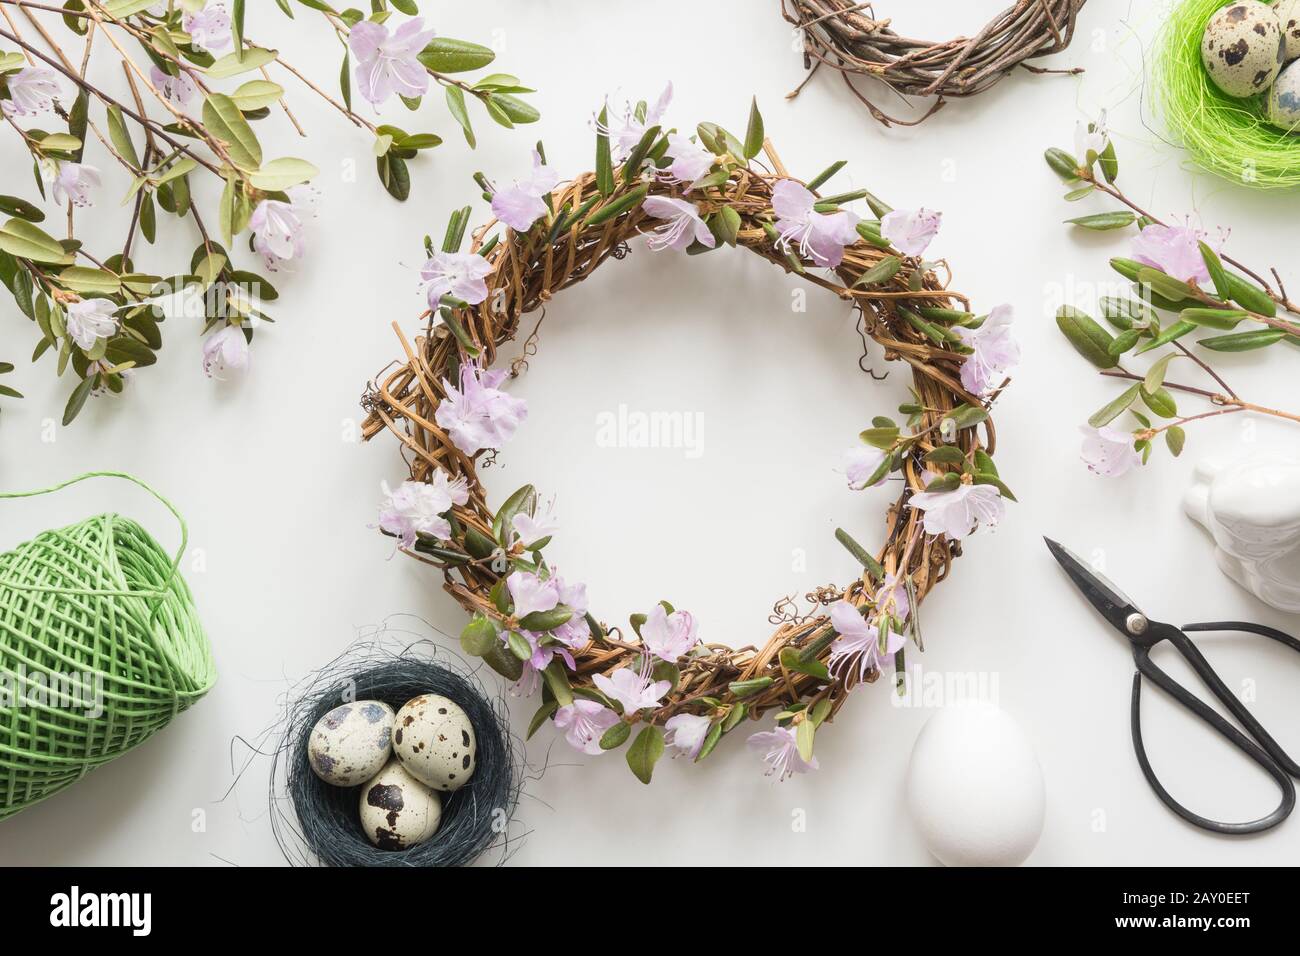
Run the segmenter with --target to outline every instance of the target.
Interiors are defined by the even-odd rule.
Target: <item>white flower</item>
[[[773,730],[755,733],[748,738],[747,745],[750,749],[762,753],[764,762],[768,765],[767,775],[776,774],[780,781],[796,773],[801,774],[818,769],[818,763],[815,755],[810,761],[804,761],[798,751],[796,732],[793,727],[778,727]]]
[[[191,36],[191,44],[195,49],[216,52],[231,44],[232,40],[230,17],[219,3],[214,7],[184,14],[182,21],[183,30]]]
[[[203,363],[205,373],[211,378],[224,381],[229,371],[240,375],[247,370],[249,362],[249,346],[244,332],[240,327],[228,325],[209,336],[203,346]]]
[[[51,181],[54,201],[61,205],[69,202],[78,207],[87,207],[92,205],[91,190],[98,188],[101,184],[99,170],[94,166],[67,161],[56,163],[54,169],[43,166],[41,175]]]
[[[306,251],[305,232],[302,216],[313,208],[315,193],[307,187],[299,186],[288,190],[289,201],[264,199],[257,205],[249,219],[249,227],[253,234],[253,247],[262,257],[269,271],[278,271],[284,262],[302,259]]]
[[[619,722],[620,718],[614,711],[594,701],[578,698],[571,704],[558,709],[553,720],[556,727],[566,731],[566,740],[577,749],[589,755],[601,755],[600,740],[605,731]]]
[[[119,323],[115,315],[117,306],[109,299],[97,298],[79,300],[67,304],[65,318],[67,333],[83,351],[91,351],[100,339],[109,338],[117,332]]]
[[[694,183],[710,171],[715,162],[716,158],[712,153],[682,133],[669,133],[667,155],[672,161],[666,172],[670,181],[681,183]]]
[[[689,714],[678,714],[668,719],[664,725],[665,735],[664,739],[665,745],[673,748],[692,759],[697,757],[703,745],[712,722],[708,717]]]
[[[451,481],[445,471],[435,471],[432,482],[404,481],[394,492],[385,481],[381,486],[385,498],[379,513],[379,528],[398,537],[402,547],[409,548],[414,545],[419,534],[424,533],[444,541],[451,536],[450,524],[444,516],[455,505],[465,505],[468,500],[468,485],[463,475]]]
[[[647,236],[647,244],[654,252],[669,248],[679,251],[686,250],[694,241],[712,249],[716,244],[716,238],[700,216],[695,205],[683,199],[661,196],[650,196],[644,200],[642,207],[649,216],[664,221],[664,225],[658,227]]]
[[[1135,436],[1109,424],[1098,428],[1083,426],[1079,428],[1084,436],[1081,455],[1082,459],[1093,473],[1103,477],[1119,477],[1141,464],[1141,457],[1135,447]]]
[[[1090,124],[1084,121],[1079,121],[1076,125],[1075,140],[1076,158],[1081,165],[1090,167],[1106,149],[1109,141],[1106,126],[1107,115],[1104,109],[1095,124]],[[1094,127],[1091,131],[1089,125]]]
[[[52,70],[40,67],[27,67],[6,76],[9,98],[1,104],[6,115],[30,116],[50,110],[61,92],[56,73]]]
[[[527,417],[526,401],[514,397],[499,388],[508,374],[505,370],[480,369],[470,361],[461,366],[461,379],[459,390],[444,378],[441,383],[447,396],[439,403],[434,420],[448,435],[457,448],[467,455],[473,455],[484,449],[500,449],[514,434],[518,427]]]
[[[180,107],[186,106],[198,90],[193,81],[185,70],[181,70],[179,74],[174,76],[160,69],[155,65],[150,66],[150,83],[171,103]]]
[[[837,673],[843,668],[857,663],[858,680],[864,680],[871,670],[882,671],[884,667],[905,644],[905,636],[890,631],[885,648],[880,647],[879,625],[867,622],[857,608],[846,600],[839,600],[829,608],[832,626],[840,636],[832,643],[828,666],[832,673]]]
[[[924,511],[924,531],[933,536],[944,535],[951,540],[962,540],[981,527],[994,528],[1005,512],[1005,505],[998,487],[991,485],[960,484],[955,490],[917,493],[912,496],[909,504]]]
[[[597,688],[612,700],[619,702],[623,707],[624,714],[631,714],[646,708],[657,706],[660,700],[672,687],[672,682],[668,680],[652,682],[646,677],[626,667],[615,670],[610,676],[599,674],[593,675],[593,681]]]
[[[697,625],[692,615],[685,611],[675,611],[669,615],[662,604],[655,604],[640,629],[641,642],[652,655],[666,661],[675,662],[685,655],[698,644]]]
[[[850,490],[864,490],[870,478],[874,475],[886,458],[885,451],[869,446],[861,445],[849,449],[844,453],[840,470],[846,477]],[[878,487],[888,479],[888,471],[874,483],[873,487]]]
[[[881,221],[881,235],[897,249],[908,256],[917,257],[922,256],[941,227],[942,213],[922,208],[914,211],[894,210],[886,214]]]
[[[1020,357],[1020,347],[1011,335],[1010,326],[1014,316],[1011,305],[1000,305],[994,309],[979,328],[973,329],[958,327],[952,329],[963,343],[975,351],[966,358],[961,371],[962,384],[971,394],[983,398],[996,389],[1005,379],[1008,372],[1018,364]]]

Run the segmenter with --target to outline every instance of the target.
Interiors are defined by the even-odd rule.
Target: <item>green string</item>
[[[101,514],[71,526],[46,532],[0,556],[0,676],[9,699],[0,699],[0,820],[50,796],[98,766],[138,745],[203,696],[215,682],[215,665],[190,592],[179,570],[189,540],[184,520],[172,504],[139,479],[121,472],[93,472],[48,488],[0,495],[0,499],[23,499],[47,495],[94,477],[116,478],[136,484],[162,503],[181,525],[181,548],[171,557],[141,525],[118,514]],[[79,687],[82,696],[52,694],[51,688],[65,689]]]

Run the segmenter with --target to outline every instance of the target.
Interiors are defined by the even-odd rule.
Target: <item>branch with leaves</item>
[[[1136,229],[1130,257],[1111,258],[1111,269],[1133,284],[1131,296],[1102,296],[1098,306],[1114,335],[1086,313],[1066,303],[1057,313],[1057,325],[1078,352],[1105,375],[1131,384],[1089,418],[1083,448],[1084,461],[1098,474],[1114,477],[1148,461],[1158,438],[1177,457],[1185,446],[1187,424],[1248,411],[1300,423],[1300,415],[1245,400],[1210,363],[1209,353],[1253,351],[1281,344],[1300,345],[1300,308],[1290,300],[1278,271],[1270,268],[1271,281],[1222,251],[1227,233],[1214,238],[1189,224],[1168,225],[1138,205],[1118,186],[1119,164],[1114,144],[1106,132],[1103,120],[1078,126],[1074,155],[1056,147],[1044,154],[1049,166],[1067,186],[1066,201],[1076,202],[1097,194],[1111,198],[1122,208],[1071,218],[1066,222],[1081,229],[1106,232]],[[1209,380],[1210,388],[1167,380],[1171,364],[1183,359]],[[1177,395],[1190,395],[1211,405],[1210,410],[1187,414],[1180,410]],[[1125,368],[1124,357],[1155,352],[1155,361],[1141,373]],[[1127,412],[1135,422],[1131,431],[1114,424]]]
[[[121,392],[132,371],[155,363],[162,344],[162,322],[179,317],[201,319],[204,369],[215,378],[246,369],[249,346],[278,291],[260,271],[274,272],[303,260],[317,167],[303,157],[267,155],[254,126],[280,110],[297,134],[305,135],[272,71],[281,69],[373,137],[378,176],[386,190],[400,201],[411,193],[410,159],[442,143],[440,136],[372,123],[352,110],[353,81],[375,108],[395,95],[414,111],[431,85],[446,88],[449,111],[474,146],[466,98],[478,101],[492,118],[506,126],[535,121],[539,115],[517,95],[530,91],[514,77],[495,73],[471,85],[455,75],[483,68],[495,58],[490,48],[434,35],[418,16],[392,26],[393,13],[418,14],[413,0],[374,0],[371,16],[310,0],[297,0],[297,5],[319,14],[342,47],[341,100],[328,93],[274,50],[247,35],[243,0],[226,5],[208,0],[71,0],[62,6],[18,0],[0,2],[0,73],[0,102],[5,123],[29,152],[39,198],[66,209],[66,235],[56,238],[40,205],[14,195],[0,195],[0,279],[40,334],[31,360],[53,355],[57,374],[76,378],[62,418],[70,424],[92,395]],[[90,150],[127,172],[131,182],[121,203],[132,208],[126,235],[112,250],[90,250],[77,236],[77,219],[102,193],[101,169],[86,161]],[[198,242],[188,259],[155,272],[135,266],[142,245],[156,243],[159,211],[193,223]],[[121,65],[126,93],[113,93],[92,70],[94,51]],[[192,179],[212,176],[222,187],[216,207],[203,210],[193,201]],[[244,235],[261,268],[248,268],[238,263],[234,242]],[[292,18],[294,5],[277,0],[278,8]],[[83,44],[78,55],[64,49],[69,40]]]

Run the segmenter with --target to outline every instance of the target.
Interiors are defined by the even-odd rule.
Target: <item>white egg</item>
[[[345,787],[354,786],[372,778],[387,762],[391,753],[391,740],[395,717],[391,706],[379,701],[359,701],[338,706],[321,717],[312,730],[307,745],[309,762],[316,775],[329,784]]]
[[[1012,718],[993,705],[978,700],[946,706],[926,723],[915,743],[907,774],[907,799],[912,816],[930,853],[948,866],[1015,866],[1026,860],[1039,840],[1044,822],[1045,796],[1042,770],[1027,737]]]
[[[393,750],[413,776],[433,788],[444,792],[457,790],[469,780],[475,769],[476,741],[473,727],[465,711],[453,701],[440,695],[426,694],[408,701],[397,713],[393,738]]]
[[[361,826],[370,842],[381,849],[403,850],[426,841],[439,829],[441,817],[441,800],[437,793],[410,775],[399,760],[393,759],[372,779],[361,788],[359,804]]]
[[[1220,9],[1208,22],[1201,46],[1202,61],[1213,83],[1226,95],[1241,98],[1264,92],[1273,82],[1284,61],[1285,46],[1280,23],[1274,9],[1257,0],[1239,0]]]
[[[1268,115],[1270,123],[1289,133],[1300,134],[1300,61],[1286,67],[1276,80],[1269,94]]]
[[[1279,0],[1274,7],[1277,16],[1283,33],[1285,45],[1285,58],[1288,62],[1295,59],[1300,58],[1300,0]]]

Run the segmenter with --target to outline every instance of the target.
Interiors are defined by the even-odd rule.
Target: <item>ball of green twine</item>
[[[0,820],[26,809],[143,742],[212,688],[216,668],[189,589],[178,570],[188,537],[177,509],[137,479],[122,473],[93,473],[40,491],[0,494],[0,499],[36,497],[93,477],[115,477],[131,481],[157,497],[181,523],[182,546],[172,558],[141,525],[118,514],[102,514],[65,528],[46,532],[0,556]]]
[[[1236,99],[1221,92],[1210,79],[1201,59],[1201,45],[1206,25],[1215,12],[1234,0],[1185,0],[1173,9],[1157,41],[1158,51],[1154,71],[1154,89],[1168,123],[1197,164],[1215,174],[1253,188],[1287,188],[1300,185],[1300,135],[1292,135],[1266,122],[1266,93],[1247,99]]]

